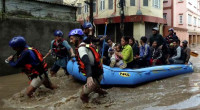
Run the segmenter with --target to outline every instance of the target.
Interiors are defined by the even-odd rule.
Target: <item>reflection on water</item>
[[[104,109],[118,109],[141,110],[158,110],[181,109],[198,109],[200,105],[200,71],[199,66],[200,60],[199,56],[198,58],[191,57],[191,61],[192,61],[195,67],[195,73],[182,75],[177,76],[149,83],[136,87],[132,88],[124,87],[113,87],[107,89],[108,93],[105,97],[101,96],[98,96],[98,94],[93,94],[89,97],[91,97],[90,103],[86,104],[82,104],[79,98],[79,94],[81,89],[82,83],[76,81],[70,77],[64,76],[62,69],[59,73],[59,76],[55,78],[51,78],[52,82],[56,83],[60,87],[56,90],[52,91],[43,87],[43,86],[38,89],[35,93],[33,98],[29,99],[25,94],[25,89],[24,89],[27,85],[27,80],[24,81],[25,77],[20,74],[16,75],[10,75],[14,77],[5,76],[4,78],[0,77],[0,97],[4,103],[3,108],[8,109],[14,108],[17,109],[22,109],[39,110],[37,109],[46,110],[52,110],[83,109],[95,109],[99,110]],[[20,79],[15,83],[11,84],[12,81],[12,79]],[[200,51],[198,47],[193,50]],[[18,88],[14,88],[13,85],[17,87]],[[11,81],[7,82],[9,79]],[[2,86],[5,84],[6,86]],[[5,92],[1,92],[3,90]]]

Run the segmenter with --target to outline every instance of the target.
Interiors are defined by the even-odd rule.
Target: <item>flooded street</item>
[[[56,90],[52,91],[43,87],[41,87],[34,93],[34,97],[30,99],[25,95],[25,89],[28,85],[28,81],[27,77],[23,74],[18,74],[0,77],[0,98],[1,100],[0,105],[0,109],[11,110],[19,109],[20,110],[67,110],[74,109],[72,110],[85,109],[95,109],[100,110],[104,109],[109,110],[113,109],[140,110],[160,110],[181,109],[185,110],[190,109],[195,110],[200,108],[200,56],[197,57],[199,58],[191,57],[191,61],[194,66],[195,72],[191,74],[186,74],[173,77],[152,82],[135,87],[117,87],[107,88],[108,94],[104,97],[97,94],[92,94],[91,99],[89,104],[83,104],[79,98],[80,91],[83,84],[75,80],[71,77],[68,77],[63,74],[63,70],[59,71],[58,77],[51,78],[52,82],[58,85],[60,87]],[[199,46],[192,49],[193,50],[200,52]]]

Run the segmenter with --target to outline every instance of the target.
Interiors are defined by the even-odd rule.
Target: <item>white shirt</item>
[[[90,62],[91,65],[94,66],[94,56],[91,50],[90,50],[84,46],[82,46],[78,48],[79,55],[81,59],[83,59],[81,58],[85,55],[88,55]],[[85,45],[87,44],[83,42],[78,46],[85,44],[83,45]]]

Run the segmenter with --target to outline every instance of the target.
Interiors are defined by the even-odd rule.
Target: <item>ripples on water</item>
[[[35,93],[33,98],[29,99],[25,94],[25,89],[13,95],[9,98],[3,99],[4,103],[4,108],[9,108],[37,110],[61,110],[74,109],[72,110],[81,109],[99,109],[97,110],[105,109],[109,110],[110,109],[117,109],[140,110],[158,110],[181,109],[199,109],[200,103],[200,68],[199,70],[200,64],[200,56],[197,58],[191,57],[191,61],[194,65],[195,73],[182,75],[177,76],[145,84],[140,86],[134,87],[113,87],[107,89],[108,93],[105,97],[99,96],[96,94],[92,94],[91,97],[90,103],[86,104],[82,104],[79,98],[80,91],[83,84],[74,80],[73,78],[69,77],[63,75],[63,71],[60,71],[59,76],[55,78],[51,78],[52,82],[58,85],[59,87],[57,90],[53,91],[47,89],[42,86]],[[199,51],[200,49],[196,47],[195,50]]]

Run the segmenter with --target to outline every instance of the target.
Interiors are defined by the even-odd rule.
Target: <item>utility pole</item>
[[[89,5],[90,10],[90,14],[89,19],[92,25],[93,25],[94,28],[93,22],[93,0],[89,0],[89,2],[87,1],[83,1],[88,5]],[[95,30],[93,27],[93,34],[91,35],[94,35],[94,30]]]
[[[93,0],[89,0],[89,3],[88,0],[87,1],[83,1],[88,5],[89,5],[90,10],[90,14],[89,18],[91,23],[93,24]]]
[[[121,35],[124,36],[124,17],[125,19],[124,12],[124,8],[125,0],[120,0],[119,4],[120,4],[121,11],[120,12],[121,20],[120,25]]]
[[[2,0],[2,19],[4,19],[5,15],[5,0]]]
[[[93,0],[90,0],[89,7],[90,5],[90,21],[93,25]]]

